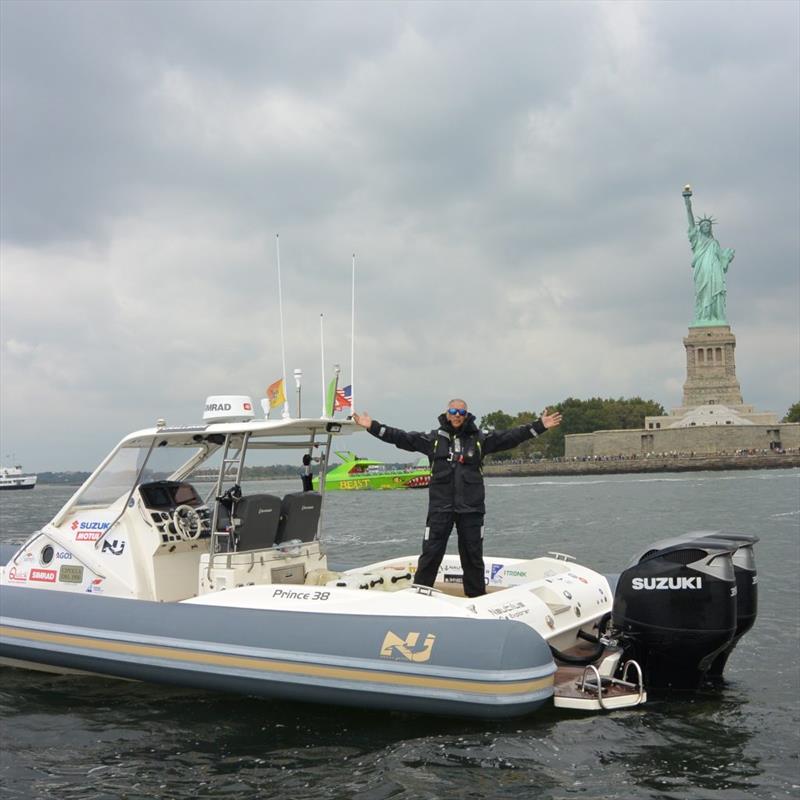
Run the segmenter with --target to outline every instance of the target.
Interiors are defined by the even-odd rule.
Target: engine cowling
[[[611,623],[612,632],[621,637],[627,658],[635,658],[643,668],[646,685],[655,689],[695,689],[710,670],[718,657],[730,649],[737,629],[737,589],[732,557],[737,548],[735,543],[701,536],[656,542],[635,559],[621,574],[616,586]]]

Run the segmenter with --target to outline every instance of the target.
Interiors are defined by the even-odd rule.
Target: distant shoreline
[[[545,460],[527,463],[484,465],[483,473],[488,477],[559,476],[605,474],[650,473],[700,471],[714,471],[800,468],[800,453],[770,453],[751,455],[735,455],[681,456],[575,461],[556,461]]]
[[[677,456],[628,459],[616,459],[576,461],[560,461],[542,460],[534,462],[507,464],[487,464],[482,468],[486,477],[560,476],[602,474],[650,473],[696,471],[715,471],[800,468],[800,453],[770,453],[768,454],[742,455]],[[40,485],[80,486],[88,475],[81,479],[69,480],[61,473],[50,473],[60,477],[55,480],[38,479]],[[299,473],[299,469],[295,473],[271,476],[245,477],[247,481],[285,480],[295,478]],[[212,478],[194,478],[198,482],[210,482]]]

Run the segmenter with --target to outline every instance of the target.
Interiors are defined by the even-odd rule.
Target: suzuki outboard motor
[[[738,547],[732,556],[736,587],[737,618],[734,638],[728,647],[716,657],[708,673],[709,678],[721,678],[730,653],[743,635],[753,627],[757,613],[757,575],[753,547],[760,538],[752,534],[730,533],[722,531],[712,531],[699,533],[689,534],[683,539],[702,537],[703,541],[714,540]]]
[[[717,658],[730,649],[736,630],[737,611],[735,578],[732,557],[737,548],[736,543],[704,537],[699,538],[671,539],[654,543],[621,573],[616,587],[611,622],[612,635],[620,636],[625,658],[634,658],[642,666],[646,685],[654,689],[696,689]]]

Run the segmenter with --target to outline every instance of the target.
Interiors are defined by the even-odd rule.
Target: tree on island
[[[661,416],[665,414],[663,406],[655,401],[639,398],[603,398],[597,397],[584,400],[570,397],[557,404],[549,405],[550,411],[557,410],[563,414],[563,420],[560,426],[512,450],[492,456],[493,461],[516,459],[548,458],[563,457],[566,434],[589,433],[601,430],[636,429],[644,427],[645,416]],[[500,410],[482,416],[479,427],[504,430],[520,424],[531,423],[539,415],[529,411],[519,412],[515,417]]]
[[[783,419],[783,422],[800,422],[800,400],[791,406]]]

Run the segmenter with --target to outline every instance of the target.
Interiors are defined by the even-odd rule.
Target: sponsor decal
[[[57,575],[56,570],[35,568],[30,570],[29,578],[31,581],[48,582],[56,582]]]
[[[27,582],[28,578],[27,571],[23,570],[18,570],[16,566],[12,566],[8,573],[8,577],[9,581],[18,582]]]
[[[205,406],[205,411],[208,412],[228,411],[232,410],[232,404],[225,402],[227,403],[207,403]]]
[[[104,540],[101,550],[102,553],[109,552],[113,555],[118,556],[124,552],[125,546],[125,541],[120,541],[115,539],[112,541]]]
[[[71,524],[72,531],[76,531],[75,541],[96,541],[102,536],[103,532],[109,528],[111,523],[103,521],[80,521],[76,519]]]
[[[68,583],[82,583],[83,579],[84,567],[79,565],[69,565],[65,564],[60,567],[58,575],[59,582]]]
[[[698,576],[696,577],[660,577],[644,578],[638,577],[632,579],[631,584],[632,589],[637,590],[672,590],[687,589],[696,590],[702,588],[702,578]]]
[[[443,577],[443,583],[454,583],[463,584],[463,576],[459,575],[445,574]]]
[[[526,615],[529,610],[526,604],[521,601],[508,601],[501,606],[494,608],[488,609],[489,613],[496,617],[504,619],[515,619]]]
[[[524,578],[528,577],[528,573],[524,570],[520,570],[506,569],[505,574],[507,576]]]
[[[104,579],[100,578],[96,578],[88,585],[85,591],[88,593],[102,594],[104,590],[102,585]]]
[[[258,515],[260,515],[264,513],[272,513],[274,509],[272,508],[262,508],[258,509]]]
[[[73,556],[70,552],[62,550],[56,551],[55,555],[56,559],[63,560],[72,560]]]
[[[494,580],[497,577],[498,573],[502,571],[504,566],[503,564],[496,564],[492,563],[490,569],[490,580]]]
[[[428,661],[436,638],[436,634],[427,634],[420,645],[420,637],[423,635],[418,632],[410,632],[403,638],[389,630],[385,636],[380,651],[380,656],[387,658],[397,658],[401,657],[411,661],[419,663]]]

